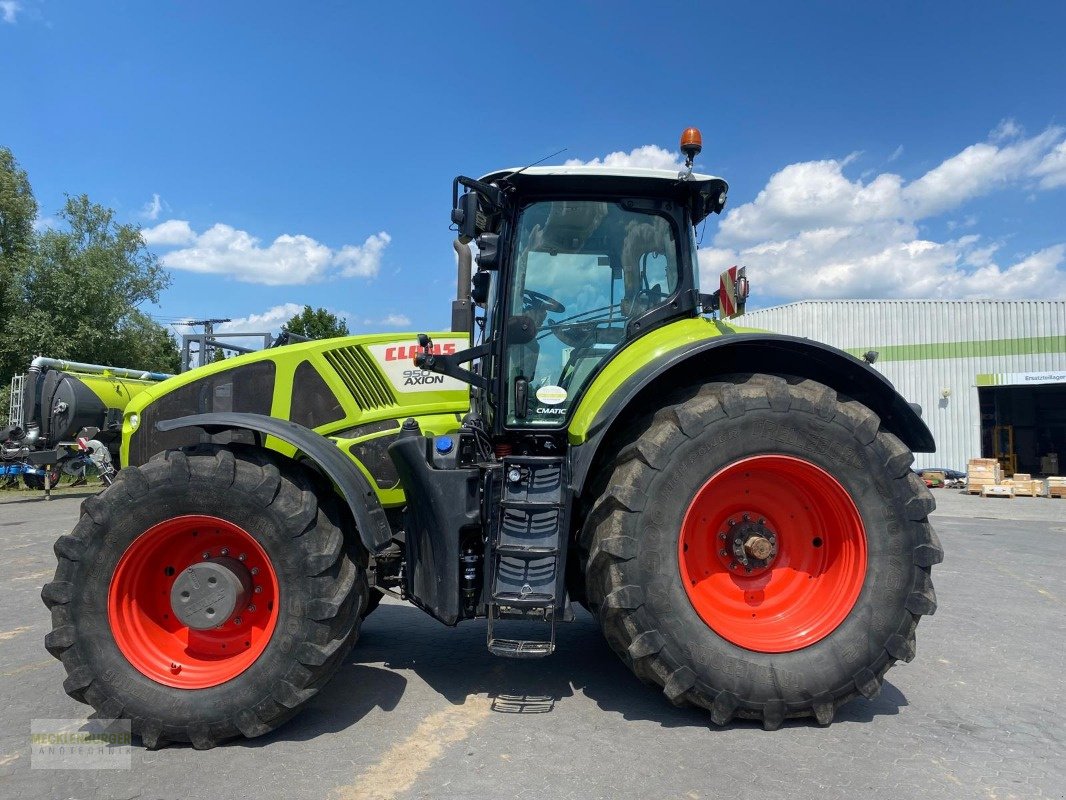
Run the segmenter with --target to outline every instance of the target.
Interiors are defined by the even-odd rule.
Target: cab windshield
[[[508,348],[508,425],[560,425],[598,365],[623,343],[628,321],[665,302],[675,291],[679,280],[679,255],[674,225],[667,216],[625,208],[618,202],[569,200],[539,202],[526,207],[520,215],[514,259],[514,279],[509,308],[512,317],[524,317],[535,334],[531,341],[512,343]],[[524,407],[515,388],[523,377],[529,386]]]

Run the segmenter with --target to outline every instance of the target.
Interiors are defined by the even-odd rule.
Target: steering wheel
[[[561,302],[545,294],[531,290],[525,289],[523,292],[523,300],[535,309],[542,308],[547,312],[558,313],[564,312],[566,308]]]

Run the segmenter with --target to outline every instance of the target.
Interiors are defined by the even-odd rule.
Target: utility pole
[[[270,332],[251,332],[229,331],[219,335],[225,338],[221,340],[214,337],[214,325],[232,321],[226,317],[200,320],[191,320],[176,324],[183,326],[203,326],[204,333],[182,334],[182,352],[181,371],[193,370],[191,344],[195,343],[199,346],[196,355],[199,362],[195,367],[201,367],[211,363],[215,349],[223,349],[239,355],[255,352],[256,348],[233,343],[231,339],[242,339],[251,338],[261,340],[263,349],[273,346],[274,338]]]
[[[209,343],[209,340],[213,341],[214,325],[230,322],[230,318],[211,318],[202,320],[190,320],[184,323],[185,326],[204,326],[204,332],[202,337],[198,337],[200,346],[199,361],[201,366],[211,362],[214,350],[214,345]],[[188,367],[189,352],[188,347],[188,342],[186,342],[183,355],[183,369]]]

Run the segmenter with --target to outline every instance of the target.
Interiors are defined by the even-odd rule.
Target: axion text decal
[[[465,390],[469,387],[460,380],[416,368],[412,360],[422,349],[415,343],[393,343],[367,346],[367,350],[378,363],[386,377],[399,392],[460,391]],[[451,355],[467,347],[467,341],[463,339],[447,339],[433,342],[432,352],[438,355]]]

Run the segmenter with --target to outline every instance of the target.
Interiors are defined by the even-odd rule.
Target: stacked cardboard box
[[[1062,498],[1066,498],[1066,477],[1058,476],[1053,476],[1047,478],[1047,489],[1049,497]]]
[[[985,486],[992,486],[1002,483],[1002,469],[996,459],[975,458],[969,460],[967,472],[967,491],[972,494],[980,494]]]

